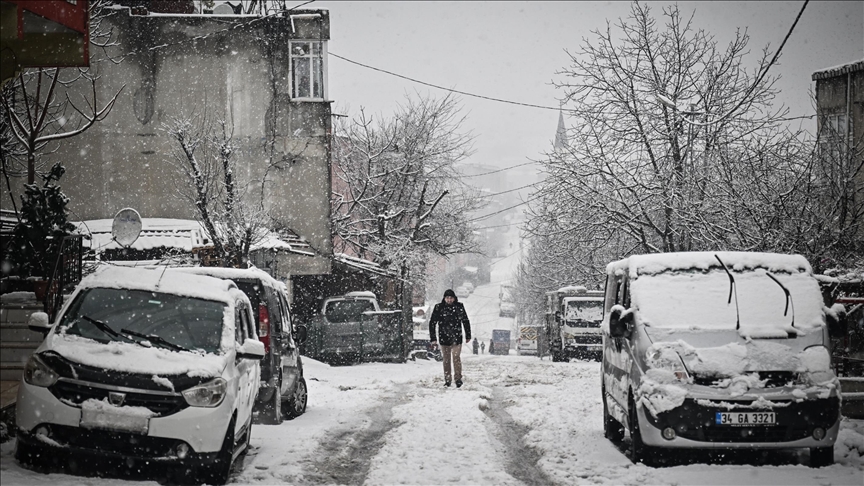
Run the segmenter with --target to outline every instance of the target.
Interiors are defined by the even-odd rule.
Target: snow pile
[[[11,304],[18,304],[28,302],[38,302],[34,292],[26,291],[17,291],[15,292],[11,292],[0,295],[0,303],[8,305]]]
[[[860,470],[864,470],[864,421],[860,420],[855,420],[845,419],[841,422],[841,426],[835,446],[835,458],[856,466]]]
[[[665,370],[649,370],[645,375],[639,388],[637,389],[636,394],[639,398],[637,405],[643,406],[655,417],[660,413],[679,407],[683,404],[688,395],[687,389],[671,384],[675,379],[674,375],[670,372]]]

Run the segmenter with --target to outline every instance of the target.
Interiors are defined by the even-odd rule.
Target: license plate
[[[774,412],[717,412],[715,415],[715,425],[750,425],[748,426],[772,425],[776,424],[776,417]]]
[[[82,406],[82,412],[79,425],[83,428],[94,429],[102,429],[127,432],[146,435],[149,430],[149,421],[150,417],[140,414],[125,414],[107,407],[103,408],[99,407],[94,407]]]

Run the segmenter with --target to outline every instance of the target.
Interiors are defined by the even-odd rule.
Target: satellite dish
[[[229,5],[223,3],[218,5],[213,8],[213,15],[234,15],[235,13],[234,9]]]
[[[112,225],[112,236],[115,241],[122,246],[127,248],[135,242],[138,238],[142,229],[142,221],[140,215],[135,209],[129,208],[124,208],[115,215]]]

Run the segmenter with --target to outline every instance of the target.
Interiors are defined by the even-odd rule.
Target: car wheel
[[[276,384],[271,397],[268,401],[262,404],[262,408],[259,414],[259,422],[263,424],[278,425],[282,423],[282,398],[281,394],[282,382],[282,377],[280,372],[280,376]]]
[[[635,402],[631,394],[629,401],[629,411],[630,433],[631,439],[630,450],[631,460],[635,463],[641,462],[647,466],[653,466],[653,456],[651,448],[643,443],[641,436],[641,431],[639,425]]]
[[[834,464],[834,449],[832,445],[828,447],[820,447],[810,448],[810,467],[819,468]]]
[[[15,458],[22,466],[39,471],[46,469],[49,464],[50,464],[48,451],[45,450],[41,447],[24,443],[19,440],[16,445],[15,452]]]
[[[624,427],[608,413],[607,400],[605,389],[601,390],[603,401],[604,431],[604,435],[607,439],[616,444],[620,443],[624,437]]]
[[[236,447],[234,433],[236,416],[230,422],[221,448],[217,455],[214,463],[200,466],[195,475],[194,482],[199,483],[221,485],[227,483],[233,464],[233,453]]]
[[[306,409],[308,399],[307,386],[304,378],[300,377],[298,381],[293,394],[290,399],[285,402],[284,414],[286,419],[293,419],[303,414]]]

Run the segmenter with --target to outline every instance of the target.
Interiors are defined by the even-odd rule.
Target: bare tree
[[[634,2],[629,17],[594,33],[571,58],[571,65],[559,73],[566,79],[557,85],[565,94],[564,112],[570,117],[569,143],[552,152],[542,161],[546,177],[535,194],[526,229],[532,242],[522,280],[535,299],[542,299],[542,292],[564,284],[582,283],[591,286],[601,283],[607,262],[635,253],[722,249],[790,251],[802,248],[793,235],[806,233],[800,214],[814,201],[799,190],[813,182],[812,146],[803,131],[790,131],[783,122],[787,109],[774,106],[776,78],[765,75],[775,58],[766,48],[759,54],[752,72],[745,67],[749,37],[740,30],[724,49],[709,34],[692,26],[692,18],[682,17],[676,5],[664,8],[660,19],[655,18],[648,7]]]
[[[430,98],[407,99],[406,103],[392,118],[375,120],[362,110],[357,118],[338,125],[333,146],[335,176],[332,209],[334,240],[337,251],[350,250],[357,255],[398,270],[405,280],[411,275],[422,280],[429,254],[447,255],[478,250],[467,222],[467,213],[480,207],[480,200],[474,190],[461,182],[455,165],[470,155],[471,136],[461,131],[463,119],[458,103],[452,96],[438,100]]]
[[[176,182],[178,196],[190,202],[195,209],[197,217],[213,243],[215,252],[223,266],[243,266],[249,259],[249,254],[254,244],[266,237],[270,218],[264,207],[262,191],[260,201],[252,201],[251,193],[257,194],[256,187],[252,182],[243,182],[236,179],[236,162],[233,156],[236,147],[232,140],[233,135],[226,121],[221,119],[216,122],[216,130],[208,121],[206,116],[192,116],[173,120],[162,125],[162,129],[176,142],[173,158],[174,166],[185,176]]]
[[[100,77],[94,68],[35,68],[22,70],[15,79],[3,87],[0,97],[4,110],[3,131],[3,141],[2,170],[9,186],[8,178],[26,174],[28,185],[36,181],[36,171],[41,169],[39,162],[40,155],[51,152],[56,142],[79,135],[107,116],[113,107],[122,89],[100,106],[97,96],[97,82]],[[114,57],[111,52],[116,45],[114,33],[103,20],[116,12],[108,8],[113,2],[106,0],[95,0],[89,3],[89,20],[91,52],[100,52],[105,62],[121,62],[120,58]],[[74,96],[75,92],[84,94]]]

